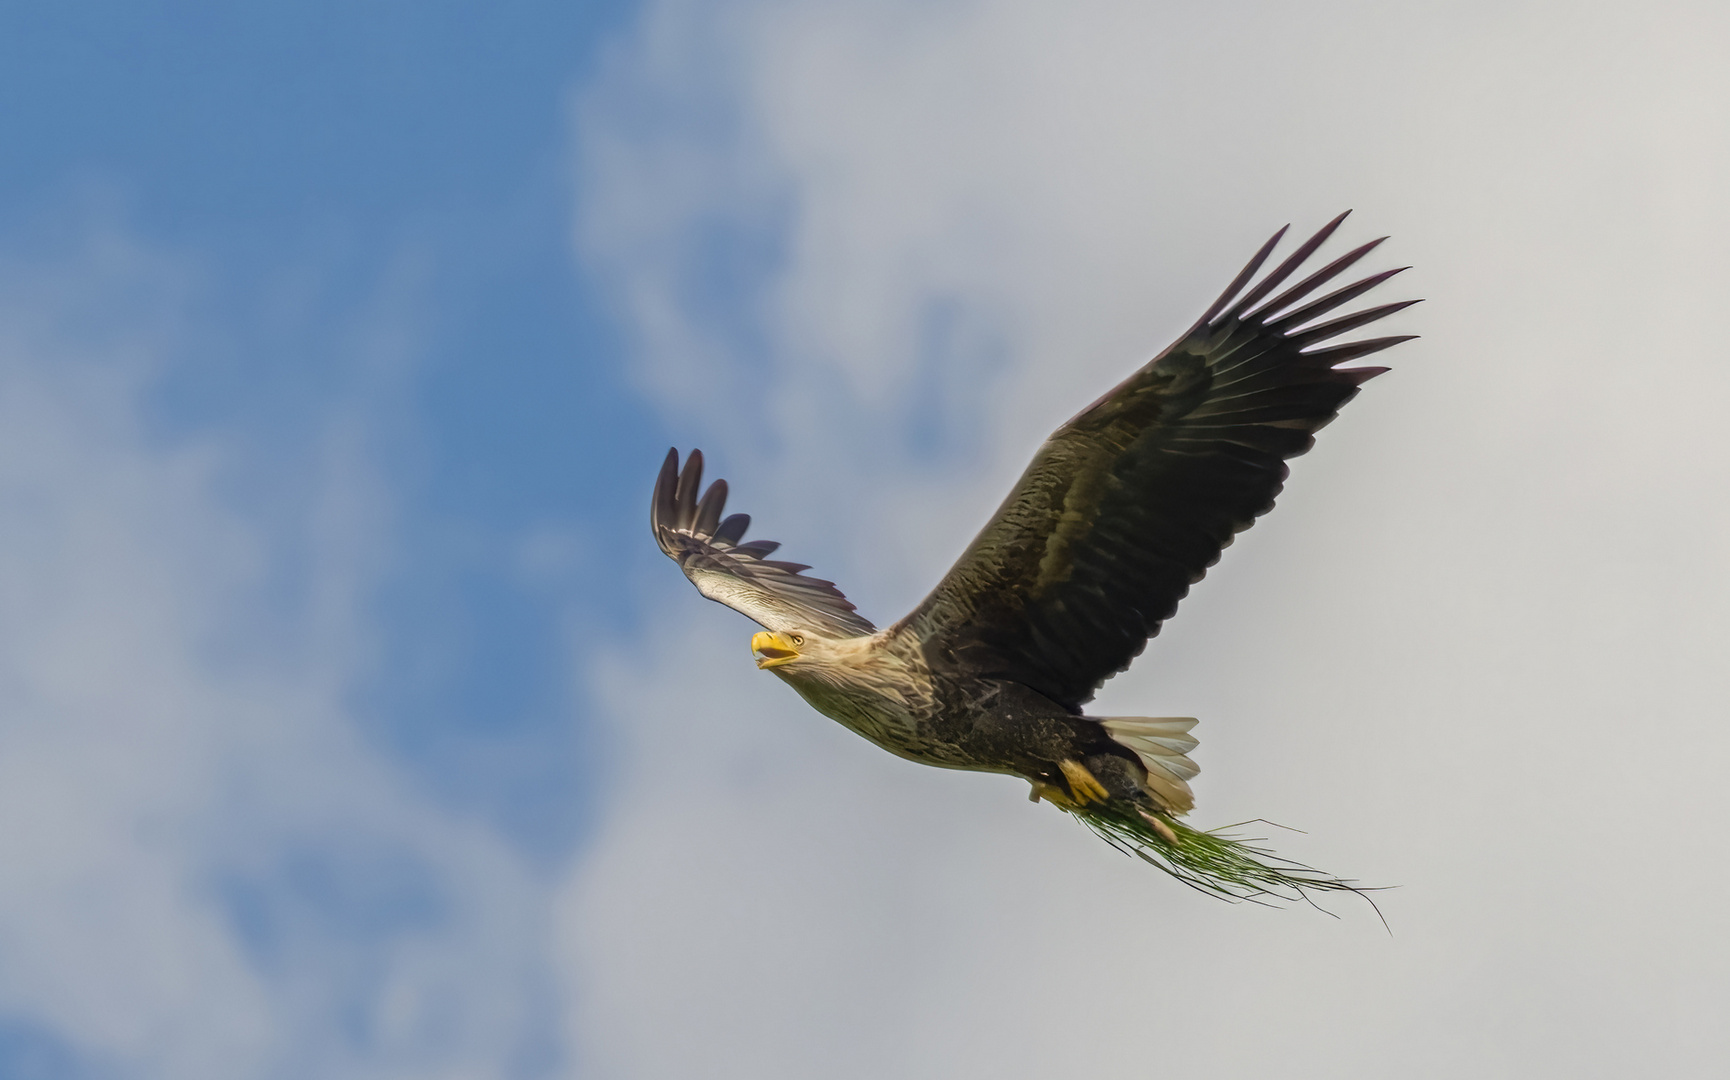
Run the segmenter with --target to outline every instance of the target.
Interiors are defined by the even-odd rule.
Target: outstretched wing
[[[1104,680],[1126,668],[1234,537],[1272,507],[1288,473],[1285,461],[1310,449],[1314,435],[1363,384],[1386,368],[1334,366],[1387,348],[1409,337],[1384,337],[1321,348],[1312,347],[1417,302],[1382,305],[1317,324],[1315,320],[1362,295],[1399,271],[1381,272],[1304,303],[1382,241],[1360,246],[1271,298],[1343,221],[1342,213],[1252,288],[1244,291],[1287,230],[1275,234],[1195,326],[1184,337],[1049,437],[998,512],[930,596],[893,630],[914,634],[934,668],[1020,682],[1077,712]]]
[[[737,514],[722,519],[728,489],[725,480],[716,480],[699,499],[697,493],[702,481],[703,459],[700,450],[692,450],[681,474],[677,449],[671,449],[656,482],[651,509],[651,528],[661,549],[676,562],[703,595],[735,609],[770,630],[819,629],[833,636],[853,637],[875,633],[874,625],[856,613],[854,605],[829,581],[803,576],[806,565],[767,559],[780,545],[766,540],[740,543],[750,523],[749,515]]]

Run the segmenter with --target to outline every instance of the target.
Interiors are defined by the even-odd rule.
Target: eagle
[[[1031,784],[1030,794],[1080,819],[1110,843],[1202,891],[1227,899],[1294,899],[1319,890],[1362,891],[1356,884],[1287,860],[1227,830],[1201,831],[1180,821],[1193,807],[1195,718],[1088,716],[1082,710],[1104,681],[1125,670],[1237,535],[1270,509],[1288,477],[1288,460],[1311,449],[1316,433],[1385,366],[1342,366],[1410,339],[1414,334],[1334,341],[1419,301],[1387,303],[1328,317],[1408,267],[1385,270],[1342,285],[1342,277],[1387,237],[1360,245],[1288,285],[1346,218],[1338,215],[1257,281],[1290,226],[1275,233],[1186,334],[1051,434],[996,512],[937,586],[909,615],[879,631],[832,582],[805,574],[808,565],[774,559],[777,542],[745,539],[749,515],[723,516],[729,485],[719,479],[702,492],[703,454],[669,451],[654,487],[650,519],[655,540],[703,595],[737,610],[764,627],[750,641],[757,666],[778,676],[817,710],[895,755],[927,765],[1014,775]]]

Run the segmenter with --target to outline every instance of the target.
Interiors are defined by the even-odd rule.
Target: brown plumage
[[[1193,806],[1190,718],[1086,717],[1080,712],[1106,678],[1124,670],[1236,535],[1273,507],[1294,458],[1381,367],[1336,367],[1409,339],[1399,335],[1317,347],[1416,302],[1389,303],[1318,322],[1400,271],[1391,269],[1338,287],[1338,278],[1382,241],[1366,243],[1287,285],[1345,217],[1341,214],[1258,281],[1255,277],[1286,231],[1280,229],[1186,335],[1051,435],[991,520],[929,596],[905,618],[879,633],[830,582],[804,576],[804,565],[771,560],[774,542],[743,542],[748,516],[722,517],[727,485],[717,480],[699,500],[703,457],[694,450],[683,468],[670,450],[655,489],[651,523],[658,542],[706,596],[732,606],[767,628],[752,641],[758,659],[820,710],[894,753],[928,764],[1013,774],[1111,840],[1199,888],[1232,897],[1351,887],[1224,836],[1191,830],[1175,819]]]

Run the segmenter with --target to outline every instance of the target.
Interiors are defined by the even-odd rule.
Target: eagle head
[[[801,633],[764,631],[754,634],[752,641],[752,653],[760,670],[781,666],[799,659],[806,644],[806,639]]]

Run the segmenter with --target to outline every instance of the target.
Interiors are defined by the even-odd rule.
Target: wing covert
[[[930,596],[892,631],[915,634],[933,668],[1018,681],[1076,712],[1107,678],[1125,669],[1235,536],[1271,508],[1288,474],[1286,460],[1309,450],[1315,433],[1382,367],[1335,367],[1409,339],[1384,337],[1321,348],[1313,347],[1417,302],[1387,304],[1317,322],[1400,271],[1384,271],[1310,299],[1382,242],[1364,243],[1268,300],[1318,249],[1347,215],[1341,214],[1252,287],[1251,282],[1286,231],[1277,232],[1186,335],[1051,435],[998,511]]]
[[[703,468],[702,451],[692,450],[681,472],[677,449],[670,449],[655,485],[651,508],[651,527],[657,543],[706,597],[735,609],[773,632],[816,628],[835,636],[849,637],[873,634],[876,628],[856,612],[854,605],[829,581],[803,575],[806,565],[768,559],[780,544],[764,540],[741,543],[751,520],[745,513],[723,517],[728,488],[725,480],[716,480],[699,499]]]

